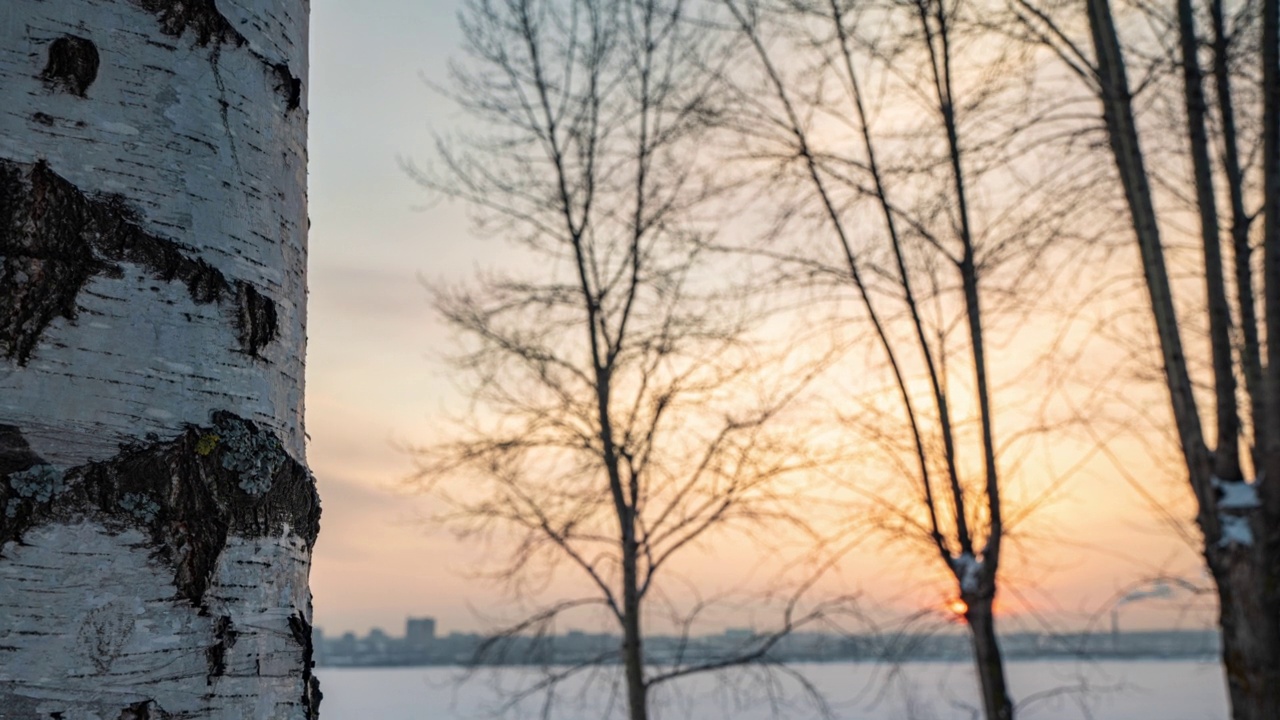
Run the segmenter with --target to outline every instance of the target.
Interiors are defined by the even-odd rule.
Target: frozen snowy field
[[[1011,687],[1021,702],[1020,720],[1224,720],[1227,716],[1222,674],[1217,662],[1177,661],[1105,662],[1022,661],[1009,664]],[[358,669],[323,668],[318,671],[324,694],[321,716],[327,720],[442,720],[501,717],[511,719],[541,717],[541,703],[529,702],[503,715],[493,713],[502,691],[535,676],[530,670],[503,669],[459,685],[457,668]],[[797,666],[806,679],[829,696],[833,717],[844,720],[969,720],[976,700],[971,671],[967,665],[937,662],[904,664],[896,670],[875,664],[834,664]],[[786,720],[808,720],[822,717],[795,693],[796,683],[778,679],[786,697],[780,697],[758,676],[741,671],[718,677],[701,676],[657,697],[656,720],[763,720],[774,717]],[[562,686],[563,699],[550,716],[554,720],[609,720],[623,717],[618,700],[603,681],[587,686],[578,681]]]

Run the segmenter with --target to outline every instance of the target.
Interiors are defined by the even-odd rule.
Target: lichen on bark
[[[25,530],[44,523],[91,518],[110,526],[138,527],[151,535],[162,557],[173,567],[179,595],[201,608],[212,571],[231,534],[249,538],[295,534],[311,548],[318,532],[320,507],[313,477],[303,465],[288,455],[275,434],[229,412],[216,412],[209,427],[190,426],[175,438],[124,447],[115,458],[58,471],[58,481],[36,487],[32,470],[47,467],[25,451],[19,435],[0,426],[0,461],[7,469],[0,477],[0,507],[13,510],[0,513],[0,545],[21,540]],[[4,446],[18,449],[5,455]],[[211,448],[208,437],[218,438]]]
[[[240,352],[262,359],[262,349],[277,336],[277,315],[274,302],[246,281],[230,280],[184,245],[143,231],[136,216],[118,197],[87,195],[42,162],[27,164],[0,159],[0,355],[25,365],[51,322],[58,317],[75,320],[78,295],[94,276],[119,276],[121,262],[139,265],[159,281],[184,283],[192,300],[199,304],[233,304]]]

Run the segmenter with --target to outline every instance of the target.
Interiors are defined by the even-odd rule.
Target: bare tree
[[[803,337],[771,348],[761,325],[767,318],[741,287],[749,279],[704,250],[711,204],[731,189],[703,158],[717,108],[713,77],[700,71],[719,57],[715,38],[696,25],[683,0],[472,0],[461,15],[468,58],[453,68],[450,95],[474,122],[470,134],[439,141],[437,168],[415,174],[429,189],[469,203],[483,227],[511,239],[523,267],[485,277],[473,286],[435,290],[435,306],[466,347],[453,362],[470,380],[471,410],[442,441],[422,450],[420,481],[450,505],[444,521],[464,535],[493,535],[509,549],[494,572],[526,599],[557,570],[568,566],[587,588],[586,595],[544,603],[506,633],[538,633],[582,608],[597,608],[620,632],[621,646],[569,668],[558,668],[525,691],[550,691],[568,675],[620,659],[628,718],[646,719],[652,688],[688,675],[768,659],[768,651],[784,633],[815,617],[793,595],[777,628],[725,657],[666,656],[655,665],[645,651],[645,623],[660,611],[673,613],[686,636],[700,608],[678,612],[679,593],[664,589],[682,553],[728,541],[770,544],[809,530],[795,504],[804,496],[799,476],[815,465],[794,425],[783,427],[805,386],[825,364],[794,353]]]
[[[1100,102],[1104,129],[1137,242],[1181,455],[1197,505],[1196,521],[1203,536],[1203,553],[1218,590],[1224,666],[1234,718],[1272,718],[1280,713],[1280,495],[1265,480],[1280,473],[1280,204],[1280,70],[1277,4],[1182,0],[1166,8],[1140,6],[1117,13],[1107,0],[1089,0],[1080,14],[1019,0],[1014,6],[1022,25],[1078,74]],[[1203,296],[1170,270],[1170,242],[1200,249],[1191,273]],[[1207,353],[1184,345],[1185,331],[1207,329]],[[1198,406],[1207,400],[1216,410],[1207,432]],[[1260,265],[1263,297],[1260,317],[1256,287]],[[1173,107],[1173,122],[1158,112]],[[1180,220],[1192,216],[1192,232]],[[1262,244],[1261,264],[1252,254]],[[1130,84],[1135,65],[1139,83]]]
[[[901,428],[899,465],[916,482],[918,509],[896,509],[898,526],[927,543],[953,574],[971,636],[986,717],[994,719],[1014,716],[997,638],[993,602],[1008,523],[1001,497],[1002,482],[988,347],[988,306],[1027,313],[1027,289],[1036,287],[1032,268],[1054,240],[1067,235],[1084,202],[1082,194],[1061,192],[1081,179],[1071,163],[1039,166],[1052,108],[1032,103],[1036,69],[1013,48],[984,42],[981,6],[937,0],[857,4],[834,0],[770,3],[722,0],[734,26],[752,49],[759,73],[753,84],[740,73],[730,79],[745,108],[740,125],[751,161],[773,164],[770,182],[795,191],[785,214],[813,216],[816,230],[801,234],[802,247],[773,252],[775,257],[850,288],[885,360],[897,410],[871,421],[883,441],[887,422]],[[877,230],[859,220],[876,217]],[[956,406],[975,408],[967,417]]]
[[[0,266],[0,713],[10,718],[316,718],[320,696],[312,671],[308,573],[320,515],[314,480],[305,466],[302,389],[306,287],[306,151],[307,2],[177,3],[148,0],[73,4],[12,0],[0,14]]]

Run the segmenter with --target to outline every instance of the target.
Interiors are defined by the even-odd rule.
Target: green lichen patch
[[[87,195],[41,162],[29,165],[0,159],[0,355],[26,365],[47,327],[57,317],[75,320],[79,294],[95,275],[118,276],[125,261],[143,268],[159,281],[184,283],[194,303],[227,305],[238,331],[239,351],[260,359],[262,348],[276,337],[277,317],[274,302],[244,281],[232,281],[181,244],[143,232],[135,216],[117,197]]]
[[[201,436],[197,442],[195,450],[197,454],[203,457],[209,455],[217,447],[220,440],[220,436],[214,433],[208,433]]]
[[[289,456],[275,434],[229,412],[216,412],[209,427],[189,427],[175,438],[127,447],[110,459],[52,473],[47,465],[36,465],[0,475],[0,504],[14,503],[14,513],[0,513],[0,545],[20,540],[27,529],[51,522],[95,518],[110,526],[135,527],[150,533],[162,557],[173,566],[180,595],[200,607],[212,572],[230,534],[245,537],[279,536],[287,531],[300,537],[311,547],[318,533],[320,507],[313,477],[303,465]],[[216,434],[221,440],[210,450],[204,438]]]

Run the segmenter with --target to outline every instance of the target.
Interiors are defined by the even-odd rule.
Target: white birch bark
[[[303,397],[306,243],[306,126],[307,0],[3,0],[0,4],[0,718],[307,718],[316,716],[319,697],[310,672],[310,601],[307,578],[320,507],[304,458]]]

